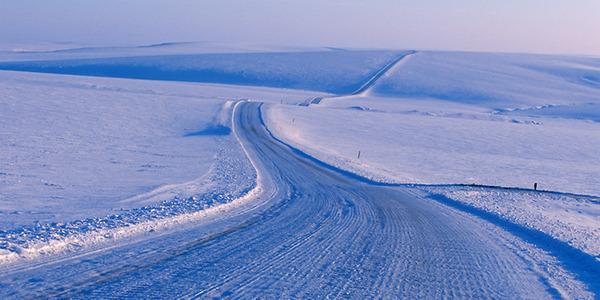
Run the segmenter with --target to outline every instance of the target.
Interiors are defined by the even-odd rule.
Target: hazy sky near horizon
[[[70,42],[78,44],[121,45],[147,44],[171,41],[205,41],[312,46],[431,49],[552,53],[571,53],[600,55],[600,0],[372,0],[368,1],[350,0],[253,0],[127,0],[0,0],[0,43]]]

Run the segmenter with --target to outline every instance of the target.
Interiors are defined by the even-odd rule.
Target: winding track
[[[308,298],[335,297],[376,298],[380,297],[437,298],[445,297],[540,298],[558,295],[543,272],[537,270],[535,259],[518,250],[519,243],[515,238],[487,223],[436,203],[418,198],[398,188],[372,186],[339,174],[296,154],[286,146],[273,139],[263,125],[258,103],[241,103],[235,110],[235,127],[240,139],[262,170],[265,192],[270,198],[258,208],[226,214],[223,219],[148,240],[125,245],[53,264],[44,265],[0,277],[0,298],[41,296],[74,298],[109,297],[154,298],[227,296],[247,298],[258,297]]]
[[[384,75],[392,68],[401,61],[407,57],[416,53],[416,51],[412,50],[401,55],[386,65],[378,71],[370,78],[360,87],[349,95],[358,95],[362,94],[366,92]]]
[[[380,78],[387,74],[391,69],[404,60],[408,57],[417,53],[418,52],[414,50],[410,50],[400,55],[385,65],[380,69],[373,75],[366,80],[358,89],[347,95],[340,95],[328,97],[324,97],[320,96],[309,99],[305,102],[300,104],[302,106],[309,106],[312,104],[320,104],[324,99],[328,99],[344,97],[361,96],[365,96]]]

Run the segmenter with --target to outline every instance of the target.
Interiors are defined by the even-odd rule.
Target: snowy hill
[[[592,57],[557,56],[542,55],[446,52],[420,52],[407,59],[397,70],[381,80],[373,90],[371,94],[380,96],[419,99],[437,99],[489,108],[503,114],[536,115],[586,119],[600,121],[600,58]]]
[[[481,53],[418,52],[405,58],[377,81],[373,87],[363,95],[325,98],[320,103],[309,107],[270,106],[266,111],[267,121],[277,135],[321,159],[366,176],[389,182],[418,183],[458,183],[524,187],[531,187],[536,181],[545,189],[559,191],[600,195],[600,161],[597,153],[600,147],[600,118],[600,87],[596,84],[600,74],[597,58]],[[363,154],[357,159],[359,149]]]
[[[348,93],[356,89],[381,68],[404,52],[400,51],[360,51],[329,50],[325,51],[250,53],[189,54],[81,59],[7,62],[0,63],[0,69],[7,70],[110,77],[217,83],[299,89],[336,93]]]
[[[86,48],[27,53],[43,60],[0,63],[0,68],[55,73],[64,75],[0,71],[0,114],[1,154],[0,184],[0,250],[12,258],[29,245],[30,255],[38,255],[48,239],[59,240],[84,233],[90,228],[112,231],[145,221],[192,214],[239,197],[253,187],[257,179],[229,128],[232,100],[249,99],[268,103],[261,108],[267,128],[277,137],[323,162],[380,182],[432,185],[419,188],[420,197],[457,201],[539,231],[591,255],[598,255],[597,197],[556,193],[561,192],[600,195],[600,164],[597,153],[600,148],[599,96],[597,58],[577,57],[436,52],[311,50],[307,51],[193,54],[172,54],[189,46],[157,45],[147,49],[170,52],[149,56],[146,48]],[[503,187],[531,188],[534,183],[554,193],[538,193]],[[499,185],[498,189],[465,186],[459,184]],[[147,54],[112,57],[125,52]],[[173,81],[205,81],[227,85]],[[104,51],[107,56],[87,57]],[[90,77],[63,74],[95,75]]]

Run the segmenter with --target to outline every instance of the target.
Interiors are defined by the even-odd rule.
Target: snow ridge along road
[[[397,64],[405,58],[416,53],[417,52],[413,50],[408,51],[408,52],[401,55],[382,68],[364,83],[360,88],[350,94],[354,96],[357,95],[362,95],[365,93],[384,75]]]
[[[60,297],[65,298],[113,297],[126,298],[145,297],[182,298],[232,297],[303,298],[343,297],[364,298],[446,298],[450,297],[499,298],[547,298],[552,297],[593,298],[598,286],[593,280],[581,283],[575,275],[563,269],[554,257],[492,224],[436,202],[420,198],[402,188],[369,185],[329,169],[273,139],[263,124],[259,103],[240,103],[234,113],[236,132],[261,171],[264,193],[270,197],[260,208],[238,214],[225,213],[222,218],[170,234],[63,261],[59,264],[48,264],[0,275],[0,298]]]
[[[418,52],[414,50],[408,50],[384,66],[380,69],[373,75],[366,80],[358,89],[351,93],[346,95],[340,95],[328,97],[320,96],[315,97],[308,99],[303,103],[298,104],[301,106],[309,106],[312,104],[319,104],[325,99],[339,98],[358,97],[362,97],[367,96],[370,90],[380,78],[387,74],[390,70],[396,66],[402,61],[409,56]]]

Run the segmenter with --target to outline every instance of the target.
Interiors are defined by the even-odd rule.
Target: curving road
[[[109,297],[130,298],[183,297],[298,298],[346,297],[359,298],[443,298],[447,297],[504,298],[546,298],[560,295],[549,275],[538,266],[537,256],[523,250],[522,242],[490,224],[437,203],[419,198],[399,188],[372,186],[337,173],[301,155],[272,138],[262,123],[259,103],[240,103],[235,110],[235,130],[260,169],[267,198],[251,208],[240,206],[239,211],[225,213],[222,218],[156,237],[81,256],[17,271],[0,276],[0,298],[60,297],[69,298]]]
[[[416,53],[416,51],[412,50],[399,56],[379,70],[362,85],[355,91],[349,95],[358,95],[362,94],[366,92],[383,76],[392,68],[401,61],[407,57]]]

